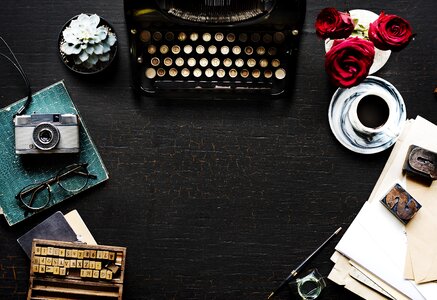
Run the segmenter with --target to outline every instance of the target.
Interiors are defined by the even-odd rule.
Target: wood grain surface
[[[0,33],[10,44],[37,91],[63,78],[111,175],[109,181],[13,227],[0,219],[0,299],[24,299],[28,286],[30,262],[16,241],[18,237],[56,211],[68,212],[76,208],[100,244],[128,247],[124,289],[124,299],[264,299],[281,280],[339,226],[348,227],[369,195],[391,151],[368,156],[352,153],[341,146],[330,131],[327,116],[329,102],[335,88],[329,84],[324,69],[324,43],[316,37],[313,24],[316,16],[323,7],[331,6],[342,10],[360,8],[396,14],[409,20],[417,36],[405,50],[393,54],[384,68],[376,74],[392,83],[404,97],[408,118],[415,118],[418,114],[437,124],[437,98],[432,94],[437,85],[437,27],[435,20],[437,5],[434,0],[364,1],[307,1],[307,12],[295,76],[294,92],[289,98],[273,102],[174,102],[135,97],[131,82],[126,29],[122,1],[2,0],[0,6]],[[60,29],[67,20],[82,12],[97,13],[112,23],[117,31],[119,42],[119,55],[114,67],[107,75],[94,77],[78,76],[70,72],[60,61],[57,50],[57,40]],[[0,102],[23,97],[24,90],[16,71],[1,60],[0,65]],[[307,268],[317,267],[326,277],[333,265],[329,260],[337,239],[311,261]],[[351,293],[329,281],[320,299],[355,299]],[[297,292],[284,290],[277,299],[297,299]]]

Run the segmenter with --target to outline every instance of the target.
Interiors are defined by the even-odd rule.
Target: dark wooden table
[[[389,81],[398,88],[405,100],[408,118],[415,118],[418,114],[437,124],[437,100],[433,94],[437,81],[437,26],[435,22],[437,7],[434,0],[364,1],[308,1],[306,18],[296,72],[295,89],[289,100],[264,103],[240,102],[187,102],[165,103],[152,99],[135,97],[131,83],[127,40],[122,1],[71,1],[59,0],[21,1],[3,0],[0,9],[0,33],[10,44],[28,75],[35,91],[63,79],[84,119],[110,173],[108,182],[12,227],[0,220],[0,299],[24,299],[27,291],[29,274],[29,261],[15,239],[59,209],[64,213],[77,209],[98,242],[102,244],[128,246],[124,299],[264,299],[291,270],[339,226],[348,227],[369,195],[391,151],[368,156],[352,153],[341,146],[330,131],[327,116],[328,105],[335,88],[328,83],[324,68],[323,42],[316,37],[313,24],[317,14],[323,7],[332,6],[341,10],[360,8],[397,14],[409,20],[417,34],[416,38],[403,52],[393,53],[388,63],[377,75]],[[114,24],[120,43],[118,60],[112,72],[101,78],[75,76],[61,62],[57,53],[57,38],[62,25],[73,16],[82,12],[98,13]],[[0,99],[19,98],[24,95],[17,72],[2,61],[0,65]],[[329,259],[334,247],[334,241],[307,266],[318,268],[326,277],[333,265]],[[354,295],[329,281],[320,299],[353,299]],[[291,293],[284,291],[280,296],[286,300]]]

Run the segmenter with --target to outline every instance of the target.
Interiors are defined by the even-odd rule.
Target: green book
[[[0,212],[3,213],[9,225],[13,225],[33,215],[92,187],[108,179],[108,173],[98,152],[86,128],[85,123],[72,101],[63,81],[61,81],[33,94],[31,103],[24,114],[41,113],[77,114],[79,118],[79,130],[80,152],[67,154],[15,154],[15,128],[13,122],[13,115],[24,103],[25,99],[20,100],[0,110],[0,151],[1,155],[0,164]],[[65,167],[77,163],[88,163],[87,170],[96,177],[88,180],[87,185],[79,191],[73,192],[67,192],[56,183],[50,184],[51,192],[50,201],[47,206],[37,211],[31,211],[25,208],[16,197],[22,188],[31,184],[38,183],[54,177]]]

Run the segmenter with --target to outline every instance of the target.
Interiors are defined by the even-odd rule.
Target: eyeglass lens
[[[57,176],[58,180],[58,184],[67,191],[71,192],[75,192],[80,190],[84,188],[87,184],[88,180],[90,176],[87,170],[85,165],[72,165],[65,168],[59,172]]]
[[[50,200],[50,193],[49,186],[45,184],[31,184],[22,190],[19,195],[21,202],[28,208],[32,210],[36,210],[41,209],[47,206]]]

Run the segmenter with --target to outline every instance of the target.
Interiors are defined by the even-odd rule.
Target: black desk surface
[[[348,227],[369,195],[391,151],[368,156],[353,153],[340,146],[330,131],[327,116],[329,101],[335,89],[328,83],[324,68],[323,42],[316,37],[313,24],[316,16],[323,7],[332,6],[341,10],[359,8],[396,14],[409,20],[417,34],[416,38],[405,50],[393,54],[384,68],[375,75],[385,78],[396,86],[405,100],[408,118],[415,118],[418,114],[437,124],[437,100],[432,93],[437,83],[437,26],[435,22],[437,7],[434,0],[396,1],[308,1],[306,18],[296,72],[295,89],[289,100],[269,103],[237,102],[187,102],[165,103],[145,98],[137,99],[131,86],[127,39],[122,1],[56,1],[52,0],[26,1],[3,0],[0,9],[0,33],[10,44],[28,75],[35,91],[63,79],[84,119],[110,173],[110,181],[10,228],[2,218],[0,222],[0,299],[24,299],[27,291],[29,274],[29,261],[15,239],[57,210],[65,213],[77,209],[98,242],[102,244],[128,246],[128,255],[124,294],[125,299],[264,299],[291,270],[339,226]],[[114,24],[120,41],[119,56],[113,72],[102,78],[84,77],[73,75],[61,62],[57,53],[57,38],[62,25],[71,17],[82,12],[95,12]],[[0,97],[22,97],[21,81],[15,71],[2,62],[0,77]],[[307,267],[318,267],[322,274],[327,276],[333,264],[329,261],[335,242],[321,252]],[[354,295],[329,281],[321,299],[353,299]],[[281,296],[285,300],[289,294],[286,290]]]

